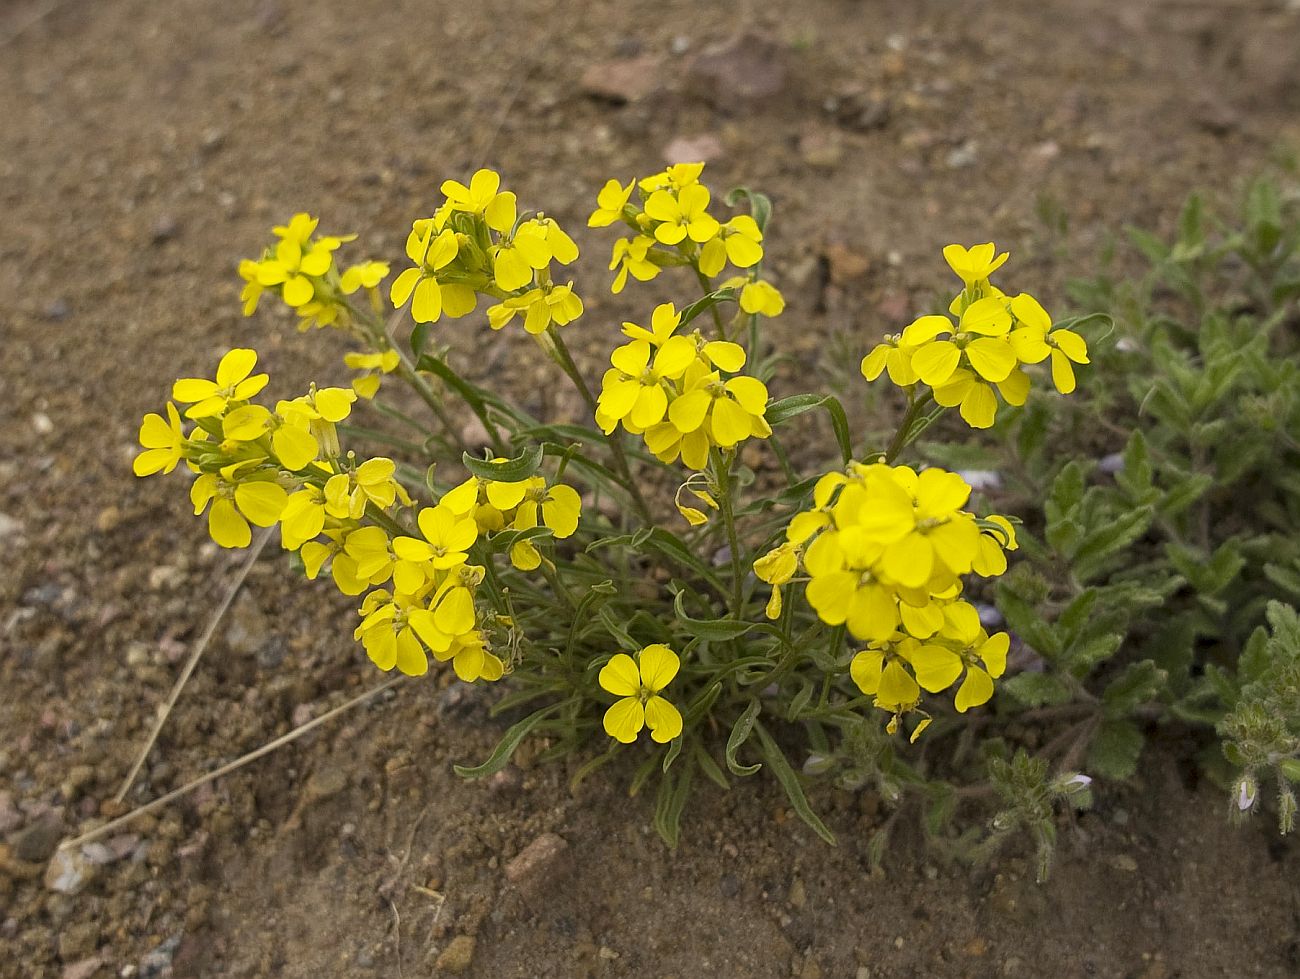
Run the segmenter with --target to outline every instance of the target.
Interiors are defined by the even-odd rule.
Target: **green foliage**
[[[1042,661],[1043,670],[1012,675],[1003,685],[1017,709],[1057,712],[1075,722],[1078,733],[1064,742],[1086,772],[1108,779],[1125,779],[1135,770],[1150,724],[1181,724],[1218,732],[1235,777],[1233,813],[1255,809],[1262,780],[1276,781],[1282,826],[1289,830],[1295,806],[1286,765],[1294,766],[1300,717],[1300,635],[1294,610],[1283,604],[1300,596],[1300,353],[1300,197],[1265,179],[1250,185],[1236,225],[1215,220],[1197,195],[1184,206],[1173,242],[1133,228],[1128,237],[1151,268],[1142,278],[1104,276],[1072,285],[1074,298],[1084,308],[1106,311],[1115,325],[1110,336],[1089,338],[1094,367],[1086,376],[1087,408],[1027,405],[1012,434],[1015,457],[1002,461],[1027,496],[1045,498],[1044,523],[1021,534],[1031,559],[999,583],[998,603],[1010,627]],[[1080,457],[1061,466],[1060,445],[1077,443]]]

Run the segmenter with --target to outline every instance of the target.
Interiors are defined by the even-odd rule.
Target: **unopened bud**
[[[1246,774],[1238,783],[1236,789],[1236,804],[1239,811],[1245,812],[1253,808],[1258,794],[1258,785],[1252,776]]]

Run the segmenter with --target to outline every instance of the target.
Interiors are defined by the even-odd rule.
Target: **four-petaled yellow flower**
[[[453,210],[483,215],[489,227],[500,233],[508,233],[513,226],[516,216],[516,198],[513,193],[500,191],[500,175],[490,169],[479,169],[472,177],[468,187],[458,181],[445,180],[440,188]]]
[[[139,430],[139,442],[145,449],[134,458],[133,467],[134,474],[142,477],[160,472],[170,473],[184,456],[185,435],[182,430],[179,412],[169,401],[166,405],[167,419],[155,413],[146,414]]]
[[[185,378],[174,382],[172,396],[176,401],[192,405],[184,415],[191,419],[207,418],[221,414],[230,402],[245,402],[263,389],[268,381],[268,375],[251,373],[257,362],[256,351],[245,348],[235,348],[225,353],[218,366],[215,381],[202,378]]]
[[[589,216],[588,227],[606,227],[623,217],[623,209],[627,205],[636,183],[631,180],[625,188],[615,179],[609,179],[599,193],[597,199],[598,208]]]
[[[682,717],[677,708],[659,694],[677,674],[680,664],[678,656],[665,644],[653,644],[642,648],[636,660],[624,652],[615,654],[599,672],[599,684],[606,691],[620,698],[606,712],[603,720],[604,728],[610,736],[625,744],[633,742],[643,727],[649,727],[653,741],[665,744],[680,735],[683,725]]]
[[[667,245],[675,245],[688,238],[697,243],[705,243],[719,232],[719,223],[707,211],[710,195],[706,187],[700,184],[693,184],[681,189],[676,195],[666,190],[655,191],[645,202],[645,214],[659,223],[654,230],[654,236],[660,242]]]
[[[996,254],[995,245],[990,242],[973,246],[969,249],[959,244],[948,245],[943,250],[944,257],[950,267],[963,281],[968,288],[976,287],[987,279],[1008,260],[1009,253]]]

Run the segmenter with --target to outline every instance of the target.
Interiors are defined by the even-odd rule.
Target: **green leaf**
[[[1000,687],[1027,708],[1035,708],[1045,705],[1060,705],[1072,701],[1072,693],[1065,683],[1052,673],[1037,673],[1023,672],[1001,681]]]
[[[1059,655],[1062,648],[1061,640],[1052,625],[1046,622],[1035,608],[1014,592],[1006,581],[998,583],[996,604],[1011,630],[1043,657],[1051,658]]]
[[[1074,642],[1083,626],[1087,624],[1095,606],[1100,593],[1097,588],[1087,588],[1074,598],[1059,616],[1056,622],[1056,630],[1063,635],[1066,643]]]
[[[1109,719],[1101,723],[1089,749],[1087,769],[1104,778],[1117,781],[1127,779],[1134,773],[1144,742],[1143,735],[1134,723],[1125,719]]]
[[[680,315],[679,329],[685,326],[698,316],[721,303],[738,301],[739,289],[735,288],[719,289],[707,295],[683,308]]]
[[[1155,662],[1149,659],[1129,664],[1105,689],[1102,699],[1108,713],[1112,716],[1119,717],[1131,712],[1140,705],[1155,698],[1164,686],[1169,675],[1157,666]]]
[[[1172,517],[1182,512],[1198,500],[1213,484],[1213,477],[1205,474],[1190,474],[1183,477],[1164,497],[1156,507],[1164,517]]]
[[[745,186],[740,186],[731,190],[726,197],[726,203],[731,207],[736,207],[742,199],[747,200],[751,215],[761,231],[765,232],[771,216],[772,208],[770,199],[764,194],[756,192]]]
[[[1154,517],[1154,509],[1148,505],[1116,515],[1098,527],[1089,531],[1074,551],[1071,557],[1076,577],[1081,581],[1087,581],[1099,575],[1105,568],[1107,562],[1118,555],[1146,533]]]
[[[755,726],[761,707],[760,703],[755,697],[749,704],[734,724],[726,745],[724,757],[728,769],[737,776],[747,776],[755,774],[761,768],[761,764],[744,765],[738,762],[736,756],[739,750],[749,738]]]
[[[664,775],[659,785],[654,823],[656,830],[670,849],[675,849],[679,841],[681,816],[690,794],[694,771],[694,767],[689,757],[676,775]]]
[[[474,457],[468,452],[463,453],[463,465],[475,476],[493,481],[510,483],[523,481],[537,473],[544,455],[543,449],[539,444],[526,449],[518,456],[498,462]]]
[[[418,361],[423,355],[428,346],[428,342],[435,324],[430,322],[416,324],[410,336],[410,346],[413,354]]]
[[[585,550],[589,553],[603,547],[627,547],[634,551],[649,549],[668,557],[706,581],[724,597],[728,594],[713,570],[703,563],[690,548],[674,534],[658,526],[630,534],[612,536],[598,539],[589,544]]]
[[[670,742],[666,751],[665,750],[662,766],[662,771],[666,774],[674,762],[680,754],[684,738],[684,734],[680,734]]]
[[[796,416],[819,407],[824,407],[830,416],[832,426],[844,463],[849,462],[853,454],[851,434],[846,413],[840,401],[833,396],[821,396],[810,394],[803,394],[789,397],[772,403],[766,409],[765,418],[773,428]]]
[[[755,730],[760,741],[763,755],[773,773],[784,790],[797,815],[825,841],[832,846],[836,845],[836,838],[811,808],[796,773],[775,741],[761,724],[755,723]]]
[[[492,775],[504,768],[523,739],[560,705],[549,705],[514,724],[507,730],[487,760],[478,766],[470,767],[455,765],[454,770],[458,776],[468,779],[477,779]]]
[[[693,741],[693,751],[697,764],[703,774],[725,791],[730,791],[731,786],[725,774],[710,754],[698,741]]]
[[[1077,461],[1072,461],[1064,466],[1053,482],[1045,507],[1049,525],[1070,517],[1078,507],[1083,498],[1085,486],[1085,476],[1083,468]]]
[[[682,624],[690,635],[708,641],[724,641],[744,635],[754,628],[754,624],[742,622],[732,619],[713,619],[705,620],[692,618],[685,612],[684,605],[685,591],[679,591],[674,600],[674,609],[677,621]]]

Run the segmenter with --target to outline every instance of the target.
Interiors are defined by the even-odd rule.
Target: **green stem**
[[[700,269],[696,260],[690,264],[696,275],[705,296],[709,295],[714,291],[710,279]],[[709,308],[720,340],[727,341],[729,338],[716,304]]]
[[[928,391],[923,396],[911,400],[895,435],[885,454],[885,462],[891,464],[910,443],[909,432],[921,411],[933,400],[933,393]]]
[[[718,502],[726,533],[730,552],[732,575],[731,616],[738,620],[743,619],[743,588],[744,572],[741,565],[741,553],[734,515],[734,502],[732,496],[733,484],[731,480],[730,465],[718,448],[714,447],[709,450],[714,479],[718,492]]]
[[[605,436],[610,447],[615,465],[638,513],[647,526],[653,525],[654,521],[649,507],[632,473],[620,436],[616,432]],[[583,398],[590,412],[594,416],[597,409],[597,401],[559,334],[554,328],[548,328],[547,334],[557,363],[574,384]]]
[[[449,436],[453,437],[456,444],[460,444],[460,438],[454,435],[456,430],[441,401],[431,386],[419,373],[403,349],[392,343],[383,325],[374,317],[348,303],[347,307],[366,338],[377,352],[382,353],[392,350],[399,355],[399,363],[396,372],[417,394],[431,410]],[[495,435],[493,428],[489,425],[487,429]]]

